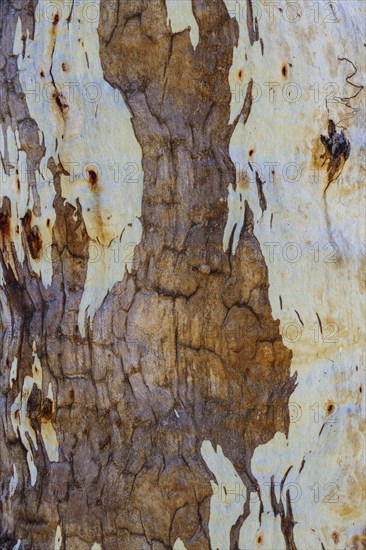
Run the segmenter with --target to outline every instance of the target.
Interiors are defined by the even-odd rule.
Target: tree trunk
[[[363,377],[361,334],[364,302],[361,217],[363,212],[361,131],[364,114],[361,45],[363,2],[266,2],[218,0],[3,0],[1,7],[1,207],[0,211],[1,387],[1,509],[0,547],[5,549],[106,550],[163,549],[192,550],[363,548],[361,403]]]

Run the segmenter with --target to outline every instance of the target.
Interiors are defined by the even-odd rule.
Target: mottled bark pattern
[[[223,232],[227,219],[227,186],[235,181],[235,170],[228,153],[231,129],[229,126],[230,94],[228,75],[238,34],[237,22],[231,20],[222,0],[193,0],[193,10],[200,29],[200,41],[195,51],[190,43],[189,30],[173,35],[166,24],[166,9],[163,0],[113,2],[102,0],[99,30],[104,78],[121,91],[131,112],[134,129],[143,152],[144,188],[142,209],[143,238],[136,250],[131,274],[123,273],[98,312],[84,340],[76,327],[70,330],[70,320],[76,317],[87,270],[88,240],[80,207],[77,210],[62,200],[57,159],[49,159],[57,195],[54,204],[57,216],[53,233],[53,284],[46,290],[26,261],[24,267],[16,264],[17,278],[4,260],[6,217],[15,213],[5,200],[0,220],[2,261],[6,278],[2,311],[9,311],[15,328],[2,331],[3,363],[1,376],[1,469],[3,474],[1,509],[1,548],[12,548],[21,539],[20,549],[53,549],[57,525],[62,525],[63,548],[89,549],[96,540],[104,550],[170,549],[179,536],[188,550],[210,548],[208,529],[211,475],[200,454],[202,440],[221,445],[225,454],[231,460],[250,492],[259,490],[250,469],[250,460],[256,446],[267,442],[276,432],[288,432],[288,400],[296,380],[290,378],[291,352],[285,348],[279,335],[279,323],[273,320],[268,296],[268,273],[253,227],[252,213],[246,203],[245,223],[235,255],[223,251]],[[10,408],[31,370],[32,341],[41,360],[45,388],[50,380],[55,388],[57,407],[52,419],[60,446],[59,463],[49,463],[40,439],[38,450],[33,451],[38,474],[35,487],[31,487],[24,449],[11,428]],[[18,15],[27,29],[32,28],[32,11],[17,10],[19,2],[5,2],[2,53],[9,52]],[[16,114],[12,93],[18,105],[26,106],[20,89],[8,92],[2,105],[1,123],[21,127],[27,115],[27,125],[32,129],[35,124],[28,115]],[[25,254],[34,254],[30,222],[23,226]],[[8,484],[15,463],[19,474],[18,489],[10,502]],[[41,407],[49,415],[44,391],[32,419],[37,432]],[[9,370],[14,357],[18,358],[18,380],[9,390]],[[8,53],[3,71],[15,70],[16,60]],[[30,159],[32,137],[26,133],[23,145]]]

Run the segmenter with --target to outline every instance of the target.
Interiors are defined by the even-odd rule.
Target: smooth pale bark
[[[364,318],[363,242],[364,216],[362,125],[364,117],[364,2],[238,2],[227,0],[99,0],[94,2],[5,0],[1,5],[1,205],[0,212],[1,334],[1,549],[71,549],[275,549],[362,548],[364,544],[362,407],[364,371],[361,337]]]

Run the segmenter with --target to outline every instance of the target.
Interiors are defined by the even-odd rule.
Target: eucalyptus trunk
[[[266,2],[218,0],[3,0],[1,5],[0,96],[1,183],[0,238],[1,437],[0,442],[1,498],[0,548],[16,550],[254,549],[363,548],[361,405],[364,373],[361,339],[364,301],[362,247],[362,125],[365,112],[361,48],[365,2]]]

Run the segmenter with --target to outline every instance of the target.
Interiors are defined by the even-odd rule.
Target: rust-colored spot
[[[254,154],[254,150],[252,148],[249,152],[249,155],[250,157]]]
[[[237,73],[237,78],[241,81],[243,78],[243,73],[244,75],[243,69],[239,69]]]
[[[50,219],[47,219],[47,223],[46,221],[47,225],[48,228],[50,225]]]
[[[332,534],[332,537],[335,544],[338,544],[340,539],[339,535],[335,530]]]
[[[56,26],[58,24],[59,20],[59,15],[57,12],[54,16],[52,24],[54,25],[52,26]]]
[[[285,78],[287,75],[287,68],[285,64],[282,66],[282,74]]]
[[[326,407],[326,409],[327,415],[331,415],[334,412],[335,408],[334,403],[330,402],[329,401]]]
[[[262,536],[259,535],[257,538],[257,544],[260,544],[258,545],[262,544],[263,538],[262,540]]]
[[[55,101],[62,115],[63,115],[68,112],[69,105],[65,102],[63,97],[61,93],[57,92],[53,92],[52,96]]]
[[[240,187],[241,190],[244,190],[249,188],[250,186],[250,180],[245,170],[240,170],[238,174],[238,183]]]
[[[316,180],[320,179],[319,178],[319,173],[321,169],[326,169],[325,165],[324,156],[324,147],[322,144],[321,140],[318,138],[313,140],[312,151],[312,155],[311,153],[312,159],[311,161],[313,169],[314,167]]]
[[[62,69],[65,73],[68,69],[67,64],[64,62],[62,64]]]
[[[88,179],[91,185],[95,186],[96,185],[98,181],[98,177],[96,172],[92,169],[88,170]]]
[[[44,71],[41,71],[40,74],[41,78],[44,78],[45,76],[45,75]]]
[[[20,186],[21,187],[19,178],[17,178],[17,189],[20,190]]]

